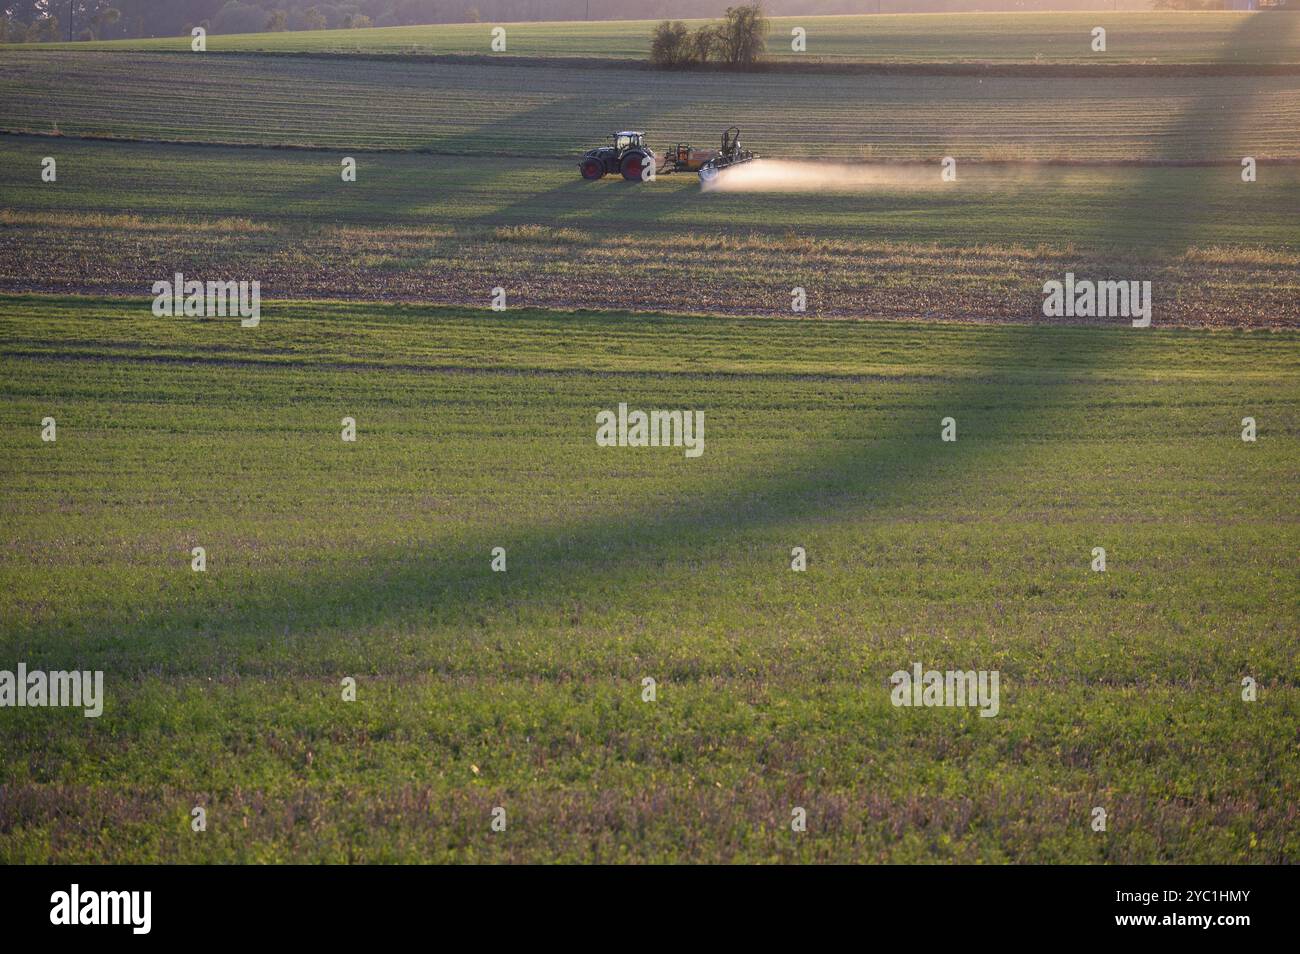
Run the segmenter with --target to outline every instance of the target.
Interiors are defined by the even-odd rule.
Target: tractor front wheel
[[[620,170],[624,179],[628,181],[642,181],[643,160],[645,158],[643,153],[630,153],[624,157],[621,163]]]
[[[597,180],[603,177],[605,173],[604,164],[596,158],[588,158],[581,163],[580,167],[580,171],[583,178],[589,180]]]

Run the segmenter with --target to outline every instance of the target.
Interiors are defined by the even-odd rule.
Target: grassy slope
[[[701,194],[695,177],[665,177],[651,185],[581,181],[566,163],[522,167],[513,161],[382,154],[361,157],[357,183],[342,183],[335,154],[14,139],[0,142],[0,187],[7,199],[0,217],[0,286],[141,292],[178,268],[192,275],[234,274],[260,278],[268,295],[392,297],[481,304],[491,287],[508,287],[515,303],[789,313],[791,286],[808,289],[810,315],[1035,317],[1041,306],[1042,282],[1067,272],[1147,278],[1155,282],[1158,321],[1299,323],[1300,166],[1262,167],[1260,182],[1245,186],[1235,168],[1045,169],[963,167],[957,183],[941,184],[936,167],[905,170],[894,181],[844,195]],[[42,184],[34,173],[48,151],[59,157],[59,183]]]
[[[153,319],[145,304],[27,298],[0,305],[4,551],[0,555],[0,659],[107,670],[109,705],[100,721],[49,710],[0,711],[0,856],[7,860],[573,858],[697,859],[1297,861],[1297,524],[1300,340],[1295,335],[804,323],[269,304],[260,326]],[[915,659],[939,668],[1000,668],[1004,681],[1002,715],[891,708],[886,678]],[[594,412],[618,402],[706,411],[706,455],[595,448]],[[1244,673],[1265,687],[1254,707],[1237,699]],[[190,834],[188,809],[208,805],[210,832]],[[338,702],[337,680],[358,676],[360,702]],[[809,808],[808,835],[788,832],[791,806]],[[208,547],[209,573],[188,570],[188,548]],[[1111,810],[1107,835],[1088,830],[1093,805]],[[507,547],[509,573],[488,572],[488,550]],[[938,419],[958,417],[958,443],[939,442]],[[810,551],[807,575],[787,570],[793,545]],[[487,831],[493,805],[508,807],[509,832]],[[638,701],[643,676],[660,679],[659,703]],[[1260,442],[1239,441],[1239,419],[1258,417]],[[338,441],[343,415],[359,420],[358,444]],[[58,444],[40,443],[38,421],[58,418]],[[1108,549],[1108,573],[1089,572],[1090,549]]]
[[[1292,77],[1151,77],[1059,78],[764,75],[710,76],[707,83],[690,74],[247,57],[169,57],[15,50],[0,58],[0,129],[214,142],[301,145],[346,149],[424,149],[441,153],[565,160],[606,139],[611,129],[643,128],[657,148],[682,139],[708,146],[731,124],[740,125],[751,148],[770,156],[854,159],[975,159],[1162,160],[1234,160],[1243,156],[1300,158],[1300,84]],[[1205,113],[1203,122],[1184,122],[1189,108]],[[107,102],[103,89],[121,92]]]
[[[1228,38],[1251,14],[1223,12],[1201,13],[1125,13],[1107,11],[1084,13],[1003,13],[775,18],[769,44],[772,55],[785,60],[799,57],[788,49],[792,27],[803,26],[808,32],[808,58],[878,62],[1112,63],[1123,62],[1200,63],[1206,62],[1293,63],[1300,61],[1300,48],[1287,38],[1288,17],[1276,16],[1277,30],[1257,35],[1251,44],[1228,47]],[[437,53],[490,53],[490,23],[208,37],[210,51]],[[646,58],[654,21],[631,21],[513,24],[507,25],[508,54],[523,56],[562,56]],[[71,45],[75,48],[189,50],[188,37]],[[1108,48],[1105,55],[1091,52],[1091,30],[1099,25],[1108,28]]]

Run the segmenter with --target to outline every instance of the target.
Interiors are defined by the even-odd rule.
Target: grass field
[[[1040,313],[1042,283],[1065,272],[1150,273],[1160,287],[1163,323],[1296,325],[1300,190],[1300,86],[1288,76],[1104,77],[718,75],[557,68],[229,55],[198,61],[189,56],[26,49],[0,59],[0,129],[23,134],[0,143],[1,229],[14,238],[0,254],[0,281],[6,289],[134,293],[174,270],[232,269],[261,278],[278,297],[383,298],[479,305],[491,287],[507,287],[518,305],[781,314],[795,285],[810,289],[811,316],[1032,320]],[[578,181],[571,165],[579,151],[624,125],[643,128],[660,149],[681,139],[707,144],[734,121],[759,152],[772,157],[916,161],[924,165],[883,169],[870,185],[819,195],[700,195],[693,177],[666,177],[650,188]],[[1300,17],[1171,17],[1176,22],[1230,24],[1233,50],[1252,50],[1300,23]],[[1286,164],[1265,166],[1259,182],[1243,185],[1237,164],[1246,155]],[[65,170],[56,188],[30,174],[52,152]],[[180,141],[194,146],[77,142],[72,136]],[[360,157],[360,179],[345,186],[336,172],[342,154]],[[962,165],[958,183],[939,182],[937,160],[948,154]],[[1078,164],[1067,169],[1003,164],[1045,159]],[[230,142],[295,150],[214,148]],[[1203,168],[1161,168],[1180,162],[1220,163]],[[125,92],[106,102],[103,87]]]
[[[643,128],[658,149],[683,140],[710,146],[728,125],[740,125],[750,146],[765,155],[793,158],[968,160],[992,159],[1141,160],[1221,160],[1300,156],[1300,77],[1100,77],[1083,83],[1070,77],[834,76],[764,74],[713,76],[628,70],[532,69],[518,67],[231,56],[205,60],[144,54],[66,53],[21,49],[0,57],[0,128],[11,131],[273,145],[304,145],[343,149],[422,149],[444,154],[507,156],[537,160],[572,159],[616,129]],[[106,87],[131,91],[109,103],[100,91]],[[1193,107],[1205,117],[1193,125],[1182,120]]]
[[[341,182],[337,154],[12,138],[1,142],[0,288],[141,293],[178,268],[190,275],[237,274],[260,279],[268,296],[403,299],[484,305],[492,287],[507,287],[513,304],[599,308],[611,306],[788,316],[794,285],[808,290],[810,317],[927,317],[1035,320],[1041,313],[1043,283],[1064,273],[1150,275],[1158,294],[1158,320],[1165,324],[1300,324],[1300,166],[1264,166],[1260,181],[1244,186],[1235,167],[1129,169],[969,166],[956,183],[941,184],[936,167],[903,168],[874,188],[826,194],[701,193],[695,176],[667,176],[647,186],[580,180],[566,164],[420,155],[376,154],[362,158],[357,183]],[[56,188],[31,175],[51,150],[58,153],[62,174]]]
[[[1236,35],[1251,15],[1231,12],[1149,13],[1101,11],[1086,13],[1000,13],[774,18],[769,45],[772,56],[785,61],[815,60],[892,63],[1062,63],[1096,65],[1122,63],[1198,64],[1203,63],[1300,64],[1300,48],[1295,44],[1293,18],[1281,13],[1246,44]],[[208,37],[209,51],[236,51],[421,54],[490,54],[491,23],[212,36]],[[534,57],[599,57],[646,60],[655,20],[635,21],[527,23],[507,24],[507,55]],[[59,45],[80,49],[189,50],[189,37]],[[798,25],[807,30],[807,53],[798,55],[790,50],[791,29]],[[1106,54],[1091,52],[1091,30],[1099,24],[1108,30]]]
[[[311,303],[268,306],[254,331],[229,321],[155,320],[144,301],[9,297],[0,306],[5,547],[0,563],[4,658],[108,672],[106,715],[7,710],[0,856],[9,861],[496,859],[1297,861],[1296,544],[1295,489],[1300,432],[1300,344],[1295,335],[925,326],[465,311]],[[939,668],[1000,668],[1004,686],[1000,716],[891,707],[887,676],[917,659]],[[705,410],[706,454],[596,448],[594,413],[615,403]],[[1249,673],[1263,686],[1259,704],[1242,704],[1237,683]],[[1089,810],[1100,803],[1113,817],[1105,837],[1089,830]],[[794,805],[809,809],[807,837],[787,830]],[[189,809],[208,806],[209,832],[189,832]],[[1241,416],[1258,417],[1259,443],[1239,440]],[[939,441],[939,418],[956,415],[959,441]],[[808,573],[789,572],[791,547],[807,547]],[[487,829],[494,805],[510,813],[505,836]],[[57,417],[58,443],[41,443],[38,421]],[[339,441],[341,417],[358,419],[357,444]],[[193,545],[208,548],[208,573],[190,572]],[[507,573],[489,571],[490,547],[507,548]],[[1105,575],[1088,570],[1094,545],[1110,554]],[[642,677],[659,680],[658,702],[640,702]],[[358,702],[341,702],[338,682],[358,678]]]
[[[250,52],[473,52],[489,25],[210,38],[214,56],[146,50],[4,48],[0,62],[0,668],[105,670],[105,712],[0,708],[0,862],[430,861],[1300,863],[1300,519],[1300,84],[1264,67],[1297,61],[1300,16],[1097,14],[809,19],[811,56],[914,63],[1086,63],[1090,27],[1108,25],[1111,61],[1259,66],[1255,76],[662,74],[619,65],[466,63]],[[765,157],[864,160],[823,192],[704,191],[691,174],[643,184],[578,179],[576,156],[615,128],[644,128],[658,148],[683,139],[709,144],[732,122]],[[1066,275],[1152,281],[1153,324],[1044,320],[1043,283]],[[153,317],[150,287],[178,270],[190,278],[261,281],[262,323]],[[706,452],[596,446],[596,412],[619,405],[704,412]],[[913,665],[1001,673],[1000,712],[892,706],[890,674]],[[649,23],[511,27],[512,56],[640,57]],[[957,182],[939,180],[943,155],[958,158]],[[791,312],[791,287],[807,289],[807,312]],[[508,311],[487,309],[493,287],[507,290]],[[190,831],[193,807],[207,808],[208,831]],[[341,181],[342,157],[358,158],[356,182]],[[807,549],[807,572],[791,572],[792,547]],[[808,832],[790,831],[793,808],[807,809]],[[57,158],[57,182],[41,181],[43,157]],[[207,571],[191,571],[192,547],[207,549]],[[1240,157],[1266,159],[1246,184]]]

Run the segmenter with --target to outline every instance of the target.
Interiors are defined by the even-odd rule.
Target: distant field
[[[1235,168],[1074,168],[969,167],[955,183],[940,183],[937,168],[896,169],[875,186],[836,194],[702,194],[695,176],[667,176],[650,185],[581,181],[570,164],[393,154],[362,156],[357,183],[342,183],[336,154],[12,138],[0,141],[0,287],[140,293],[179,267],[192,274],[236,274],[259,278],[274,296],[371,297],[483,304],[490,289],[501,284],[519,304],[602,308],[611,306],[789,315],[791,286],[809,290],[809,316],[1039,319],[1043,281],[1074,271],[1151,277],[1158,292],[1159,323],[1300,324],[1300,166],[1263,167],[1260,181],[1246,187]],[[58,185],[42,184],[34,172],[49,151],[59,154]]]
[[[108,705],[98,721],[62,710],[5,709],[0,737],[0,861],[495,860],[1297,862],[1297,784],[1297,462],[1300,458],[1300,340],[1295,335],[704,319],[268,303],[260,325],[153,318],[146,302],[0,297],[1,659],[106,670]],[[705,411],[706,454],[596,448],[594,413],[619,402]],[[1000,668],[1001,714],[892,708],[887,678],[916,659],[939,668]],[[494,836],[486,823],[492,806],[506,806],[510,831]],[[1259,679],[1260,702],[1239,701],[1242,674]],[[209,832],[190,834],[191,806],[207,806]],[[1110,809],[1106,836],[1088,828],[1093,805]],[[1258,444],[1238,439],[1244,414],[1260,420]],[[957,416],[958,443],[939,441],[939,418]],[[42,416],[58,418],[58,444],[39,441]],[[508,573],[489,572],[490,547],[507,548]],[[808,809],[807,835],[788,831],[794,805]],[[338,440],[343,415],[358,419],[357,444]],[[357,677],[358,702],[340,702],[339,679]],[[793,545],[808,550],[807,574],[788,570]],[[1107,573],[1088,570],[1093,546],[1108,548]],[[188,569],[193,545],[208,550],[207,574]],[[658,679],[658,702],[639,701],[643,677]]]
[[[1128,13],[1100,11],[1085,13],[997,13],[775,18],[768,47],[777,59],[913,63],[1071,63],[1095,65],[1121,63],[1300,63],[1300,16],[1266,14],[1267,28],[1253,32],[1247,41],[1231,37],[1253,14],[1225,12],[1187,13]],[[370,53],[488,54],[493,23],[209,36],[210,51]],[[647,58],[654,20],[507,24],[507,55]],[[189,50],[189,37],[71,45],[75,48]],[[798,25],[807,30],[807,54],[793,54],[790,49],[791,30]],[[1093,53],[1090,47],[1092,29],[1100,25],[1108,29],[1106,53]]]
[[[738,123],[751,147],[770,156],[852,159],[962,159],[1181,160],[1300,157],[1300,79],[1293,77],[1155,77],[1057,78],[762,75],[700,75],[394,62],[318,60],[249,56],[207,58],[15,50],[0,57],[0,130],[158,139],[311,146],[344,149],[421,149],[450,154],[569,160],[622,127],[644,129],[659,149],[679,140],[712,145],[726,126]]]

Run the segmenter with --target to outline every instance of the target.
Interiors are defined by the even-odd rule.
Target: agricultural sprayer
[[[610,145],[598,147],[585,153],[579,163],[579,169],[584,179],[597,180],[608,174],[620,174],[628,181],[643,181],[651,176],[646,171],[652,169],[656,175],[677,172],[696,172],[704,183],[715,178],[723,169],[758,158],[755,154],[741,147],[739,128],[732,126],[723,133],[720,148],[694,148],[688,143],[678,143],[667,150],[662,161],[645,142],[644,132],[624,131],[613,134]]]

